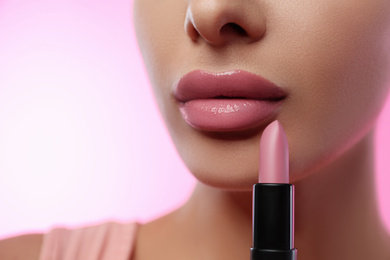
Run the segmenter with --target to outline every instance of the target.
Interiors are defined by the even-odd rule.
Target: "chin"
[[[237,191],[251,191],[254,184],[258,182],[258,168],[250,170],[240,170],[233,170],[230,166],[230,170],[222,169],[226,167],[220,167],[220,169],[211,170],[199,169],[194,169],[190,170],[194,177],[200,182],[208,186],[215,188],[224,190]]]

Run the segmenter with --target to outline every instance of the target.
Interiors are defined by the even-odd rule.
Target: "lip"
[[[287,95],[286,91],[281,88],[274,83],[258,75],[242,70],[232,70],[218,73],[214,73],[202,70],[195,70],[186,74],[176,83],[174,95],[179,104],[179,109],[183,118],[188,124],[196,129],[208,131],[236,131],[249,129],[267,123],[269,119],[275,116],[284,99]]]

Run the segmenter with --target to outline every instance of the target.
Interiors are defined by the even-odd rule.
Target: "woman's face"
[[[372,128],[387,96],[390,71],[390,0],[306,0],[284,1],[252,0],[135,0],[134,19],[139,44],[160,109],[179,153],[189,169],[200,181],[210,185],[227,189],[250,189],[257,180],[259,144],[262,131],[273,120],[278,119],[286,131],[290,149],[290,181],[294,182],[322,167],[361,140]],[[254,73],[274,83],[285,91],[280,102],[249,100],[248,106],[254,105],[255,110],[243,108],[249,84],[245,74],[239,71]],[[177,92],[179,79],[186,75],[189,80],[180,83],[194,86],[186,90],[193,99],[215,94],[207,89],[219,86],[220,95],[230,97],[207,100],[203,108],[199,103],[186,104],[181,96],[178,101]],[[236,103],[243,110],[211,114],[207,109],[234,107]],[[261,102],[274,105],[264,105],[270,112],[258,117],[255,111],[263,107],[255,107]],[[242,80],[243,94],[238,90],[224,92],[223,86],[237,88],[237,81]],[[192,93],[197,88],[201,89],[199,97]],[[241,75],[230,80],[229,74]],[[237,118],[244,118],[244,123],[240,125]],[[189,77],[191,71],[196,77]],[[248,114],[253,120],[249,123]],[[198,70],[207,71],[200,74]]]

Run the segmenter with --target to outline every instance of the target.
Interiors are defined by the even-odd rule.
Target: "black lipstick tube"
[[[253,211],[252,226],[253,244],[251,250],[251,260],[297,260],[297,250],[294,246],[294,185],[286,184],[259,183],[254,185],[253,190]]]

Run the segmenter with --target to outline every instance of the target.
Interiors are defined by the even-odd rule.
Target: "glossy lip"
[[[270,81],[255,74],[241,70],[234,70],[217,73],[208,72],[203,70],[194,70],[183,76],[176,85],[174,95],[179,104],[180,111],[183,118],[188,124],[197,129],[209,131],[235,131],[248,129],[264,123],[272,117],[280,106],[283,100],[287,95],[286,91]]]

